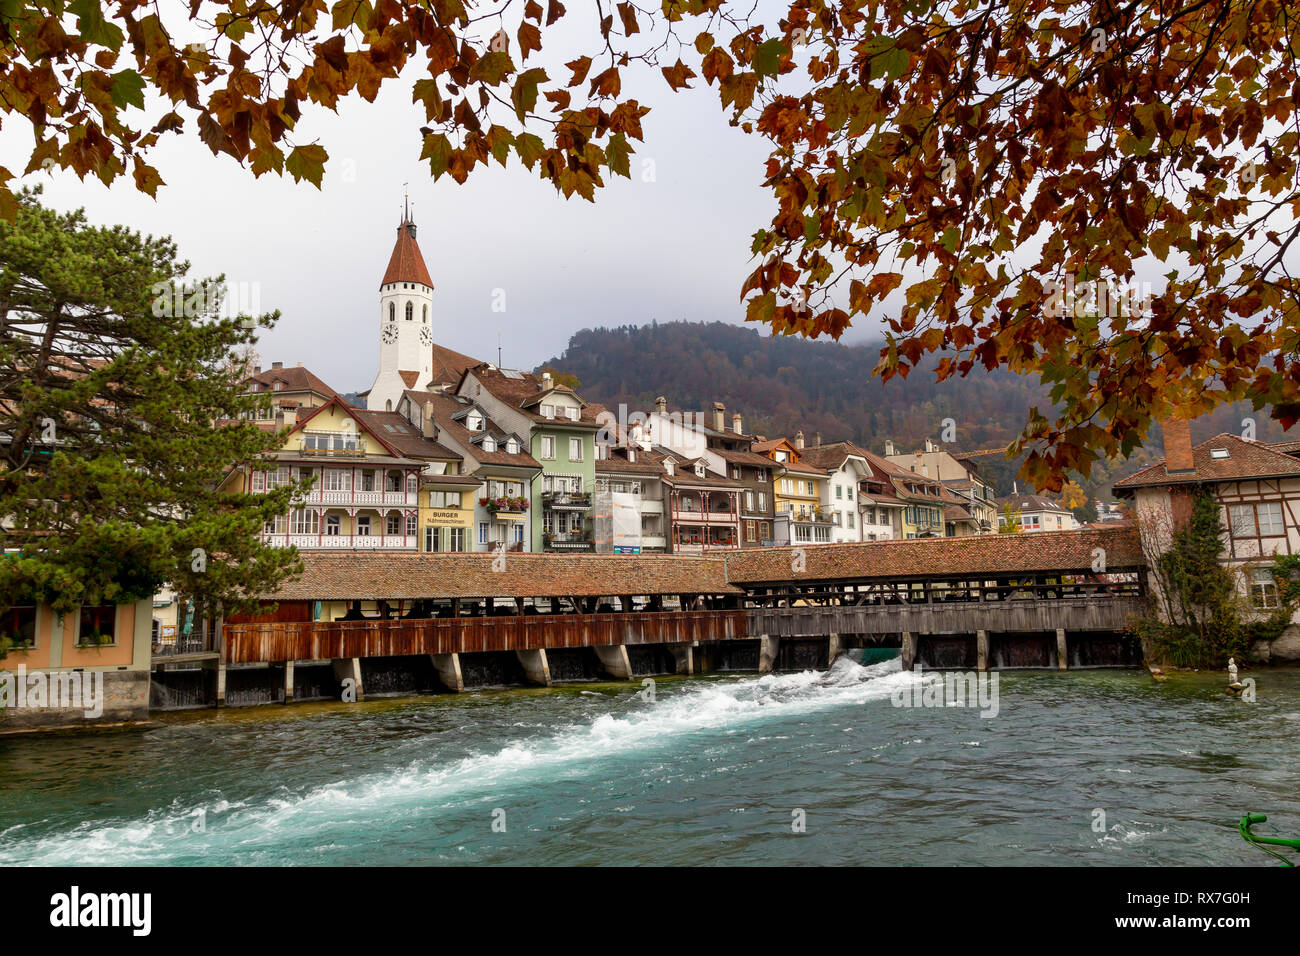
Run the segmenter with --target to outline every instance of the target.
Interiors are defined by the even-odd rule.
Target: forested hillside
[[[745,431],[772,437],[803,430],[809,443],[818,432],[826,442],[848,437],[879,453],[886,438],[911,451],[927,437],[939,440],[945,418],[954,419],[957,445],[967,450],[1003,446],[1017,435],[1031,406],[1047,411],[1048,391],[1034,379],[999,371],[936,383],[932,365],[886,384],[870,375],[878,360],[879,345],[850,345],[792,337],[768,337],[751,328],[720,323],[671,323],[581,330],[572,337],[565,352],[542,365],[575,376],[585,399],[614,407],[625,402],[631,410],[651,410],[656,396],[665,396],[672,408],[709,409],[715,400],[742,414]],[[1100,463],[1083,485],[1092,497],[1109,494],[1109,483],[1162,454],[1157,435],[1150,448],[1131,459]],[[1249,406],[1228,406],[1209,418],[1192,423],[1193,439],[1198,442],[1218,432],[1242,433],[1242,419],[1252,415]],[[1008,492],[1020,463],[992,456],[979,459],[981,471],[995,481],[1000,493]],[[1261,440],[1277,440],[1285,436],[1265,415],[1253,415]]]

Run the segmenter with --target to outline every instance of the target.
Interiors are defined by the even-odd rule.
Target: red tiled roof
[[[422,431],[403,416],[395,412],[356,409],[352,416],[365,424],[370,431],[380,436],[395,449],[407,457],[423,459],[431,458],[460,460],[460,456],[434,440],[424,437]]]
[[[669,594],[736,594],[739,589],[726,583],[724,562],[717,558],[652,555],[570,555],[547,553],[507,553],[503,570],[497,570],[499,555],[488,553],[307,553],[302,554],[304,572],[267,597],[272,600],[333,600],[486,597],[593,596]]]
[[[1190,472],[1180,473],[1172,476],[1168,474],[1164,459],[1114,483],[1112,487],[1117,493],[1139,487],[1227,482],[1254,478],[1300,476],[1300,462],[1281,451],[1268,445],[1243,439],[1235,435],[1222,433],[1194,447],[1192,451],[1194,469]],[[1224,449],[1229,453],[1227,458],[1213,458],[1211,452],[1215,449]]]
[[[483,386],[497,398],[517,409],[522,414],[539,423],[572,426],[577,425],[596,426],[597,412],[584,403],[577,421],[565,418],[548,418],[533,410],[537,398],[542,392],[541,379],[529,372],[514,372],[519,377],[508,377],[499,369],[487,363],[482,363],[469,370]],[[553,386],[550,391],[567,392],[577,397],[576,393],[564,386]]]
[[[439,392],[425,392],[408,390],[403,393],[422,410],[426,403],[432,404],[435,423],[480,463],[532,468],[541,468],[540,464],[527,450],[527,436],[521,436],[521,451],[515,455],[506,451],[502,440],[496,452],[486,452],[474,440],[480,433],[469,431],[460,420],[456,420],[454,416],[471,406],[461,404],[454,396]],[[485,418],[486,432],[499,439],[505,439],[506,433],[490,420]]]
[[[728,579],[733,585],[787,581],[882,579],[943,575],[976,577],[986,574],[1049,571],[1092,573],[1097,548],[1103,551],[1108,569],[1115,572],[1146,566],[1136,530],[1127,526],[1097,530],[1090,529],[1026,534],[996,534],[844,544],[802,546],[806,571],[792,575],[792,548],[787,547],[744,550],[727,555]]]
[[[251,375],[244,380],[244,386],[248,387],[250,383],[255,383],[267,390],[273,390],[275,382],[282,382],[282,391],[311,391],[329,398],[335,397],[339,394],[307,369],[300,365],[295,367],[287,367],[265,369],[256,375]]]
[[[458,383],[466,370],[481,364],[481,360],[468,356],[445,347],[435,344],[432,348],[433,355],[432,370],[432,380],[434,384],[445,384],[454,385]]]
[[[433,284],[416,240],[414,224],[404,221],[398,227],[397,238],[386,270],[380,286],[396,282],[416,282],[432,288]]]
[[[398,374],[408,389],[415,387],[418,381],[419,375],[418,371],[404,370],[398,370]]]

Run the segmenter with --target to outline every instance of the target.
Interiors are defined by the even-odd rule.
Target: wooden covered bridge
[[[248,702],[328,697],[349,679],[359,694],[520,682],[537,683],[604,676],[625,679],[655,674],[825,666],[846,648],[873,645],[900,647],[904,666],[968,668],[1122,666],[1139,663],[1121,632],[1144,605],[1145,566],[1135,531],[1120,528],[749,550],[708,557],[533,554],[306,554],[304,572],[267,598],[275,606],[262,616],[229,620],[217,629],[206,661],[217,703],[228,702],[228,684],[256,684]],[[156,679],[167,689],[169,661],[160,658]],[[261,676],[235,675],[246,668],[262,668]]]

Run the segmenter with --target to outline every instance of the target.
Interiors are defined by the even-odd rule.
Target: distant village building
[[[999,530],[1007,530],[1008,520],[1019,525],[1020,530],[1027,532],[1073,530],[1081,526],[1074,514],[1059,502],[1042,495],[1015,493],[996,499],[999,517]]]

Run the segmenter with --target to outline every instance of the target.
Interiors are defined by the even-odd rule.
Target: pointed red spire
[[[402,223],[399,225],[397,239],[385,273],[380,286],[395,282],[416,282],[432,288],[433,284],[416,239],[416,225],[404,216]]]

